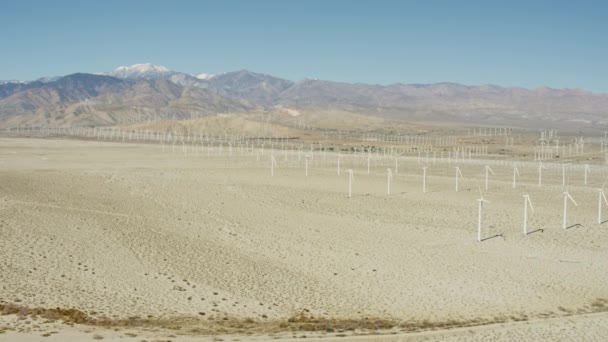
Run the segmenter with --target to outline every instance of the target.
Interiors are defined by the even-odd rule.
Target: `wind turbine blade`
[[[534,211],[534,208],[530,199],[529,195],[525,197],[527,198],[526,199],[529,205],[530,205],[530,208],[533,214]]]
[[[575,206],[579,206],[578,205],[576,202],[569,193],[567,193],[567,197],[572,201]]]

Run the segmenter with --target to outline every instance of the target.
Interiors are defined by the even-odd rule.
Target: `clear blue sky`
[[[446,81],[473,85],[492,84],[533,88],[543,85],[559,88],[583,88],[598,92],[608,92],[608,1],[362,1],[218,1],[137,1],[133,0],[27,1],[0,0],[0,79],[29,80],[44,76],[64,75],[69,73],[109,71],[120,65],[148,62],[163,65],[175,71],[213,73],[245,69],[295,80],[309,77],[340,81],[386,84],[395,83],[430,83]]]

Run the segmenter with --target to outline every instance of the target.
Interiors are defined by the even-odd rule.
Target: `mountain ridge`
[[[324,80],[316,78],[306,78],[299,80],[291,80],[273,76],[269,74],[256,72],[246,69],[242,69],[230,72],[224,72],[212,74],[206,73],[190,73],[175,71],[161,65],[149,63],[138,63],[130,66],[119,66],[112,71],[95,73],[83,72],[75,72],[86,74],[102,75],[128,79],[152,79],[157,75],[163,75],[167,78],[175,74],[181,74],[202,80],[204,80],[226,74],[247,72],[252,74],[269,76],[294,83],[311,80],[332,82],[353,85],[362,85],[388,87],[401,85],[427,87],[444,85],[461,86],[470,88],[483,87],[489,87],[505,89],[521,89],[531,91],[541,91],[545,90],[552,91],[580,91],[591,94],[598,95],[608,95],[608,93],[596,92],[583,88],[558,88],[545,85],[534,87],[526,87],[514,85],[510,86],[488,83],[476,85],[445,81],[433,83],[409,83],[397,82],[385,84],[373,83]],[[42,82],[47,83],[56,80],[64,76],[56,76],[52,77],[41,77],[32,81],[14,80],[0,80],[0,85],[4,83],[21,83]],[[121,70],[126,70],[127,76],[121,76]]]
[[[598,94],[582,89],[556,89],[548,87],[529,89],[521,87],[503,87],[491,84],[474,86],[448,82],[429,84],[414,84],[396,83],[387,85],[341,82],[313,79],[305,79],[295,82],[270,75],[243,70],[209,75],[194,74],[172,71],[165,67],[147,63],[117,68],[113,72],[96,74],[80,73],[28,82],[0,82],[0,127],[21,124],[68,124],[76,122],[91,124],[115,124],[134,119],[134,115],[146,118],[152,116],[166,119],[195,117],[226,112],[271,111],[278,106],[323,111],[337,109],[370,115],[404,119],[420,119],[439,118],[457,121],[487,121],[507,123],[519,122],[525,124],[526,120],[567,125],[574,122],[580,126],[608,125],[608,94]]]

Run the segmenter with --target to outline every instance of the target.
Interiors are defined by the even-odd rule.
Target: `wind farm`
[[[0,10],[0,35],[3,45],[0,67],[0,342],[208,342],[277,341],[358,342],[605,341],[608,333],[608,77],[606,47],[608,2],[488,2],[368,1],[154,1],[57,1],[51,2],[12,1]]]
[[[11,230],[3,230],[4,267],[29,268],[28,277],[46,282],[32,281],[27,297],[18,285],[22,280],[15,271],[2,272],[4,307],[67,307],[80,309],[90,321],[123,322],[131,317],[162,317],[168,312],[187,329],[206,329],[232,335],[239,331],[215,322],[232,322],[285,338],[299,335],[286,330],[301,329],[311,320],[323,323],[324,331],[307,331],[308,336],[333,336],[325,330],[348,331],[345,321],[356,325],[370,319],[383,324],[382,334],[441,331],[445,328],[561,318],[604,311],[606,274],[603,263],[586,262],[606,257],[608,238],[602,217],[605,180],[608,173],[602,138],[586,144],[585,152],[565,158],[558,155],[538,161],[532,153],[544,132],[521,129],[495,129],[511,136],[515,152],[505,152],[501,136],[475,147],[466,127],[433,137],[400,135],[368,139],[366,134],[341,132],[337,138],[312,130],[307,137],[222,134],[215,132],[155,131],[129,127],[87,128],[18,127],[2,131],[1,144],[3,170],[3,222]],[[129,305],[104,300],[109,292],[132,299]],[[117,274],[121,282],[103,282],[103,292],[96,288],[105,275]],[[449,143],[443,146],[409,144],[425,140]],[[469,287],[473,278],[478,287],[474,293],[456,289]],[[421,148],[430,151],[434,158],[419,157]],[[505,304],[482,305],[498,298]],[[56,287],[66,289],[60,297],[55,294]],[[524,200],[522,233],[522,195]]]

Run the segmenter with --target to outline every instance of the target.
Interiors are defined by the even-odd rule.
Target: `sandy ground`
[[[258,336],[274,333],[286,338],[272,323],[285,321],[291,317],[311,317],[319,319],[384,319],[411,324],[402,329],[394,328],[393,333],[449,326],[504,323],[492,329],[473,328],[480,339],[515,340],[588,336],[590,341],[606,335],[608,318],[605,314],[583,315],[608,308],[608,227],[597,224],[597,187],[603,182],[604,174],[592,174],[589,187],[582,186],[579,175],[571,175],[569,191],[579,204],[568,209],[569,230],[562,229],[561,175],[547,174],[544,187],[536,187],[534,173],[523,174],[519,188],[511,189],[511,169],[494,168],[497,174],[484,196],[492,203],[485,208],[483,237],[500,236],[478,243],[476,237],[478,186],[483,186],[481,169],[463,165],[462,191],[455,193],[452,166],[429,166],[428,193],[421,194],[419,165],[402,165],[387,197],[385,167],[377,165],[368,176],[360,165],[343,165],[357,167],[352,198],[346,198],[348,177],[329,168],[311,167],[307,178],[302,168],[277,167],[272,178],[263,156],[258,167],[255,156],[235,158],[164,152],[158,146],[55,140],[1,139],[0,144],[0,303],[30,308],[75,308],[98,319],[201,320],[183,325],[190,327],[203,324],[206,332],[214,330],[214,322],[248,320],[269,328]],[[84,334],[74,327],[51,327],[28,332],[14,315],[5,316],[4,335],[18,341],[52,340],[56,334]],[[544,229],[526,236],[522,234],[523,193],[529,193],[536,208],[529,221],[530,229]],[[471,336],[451,330],[437,338],[443,340],[475,340]],[[104,330],[104,339],[127,338],[122,331],[111,334]],[[55,329],[64,329],[46,338],[40,335]],[[325,336],[343,335],[338,331],[327,331]]]

